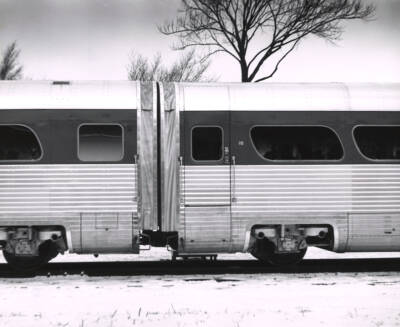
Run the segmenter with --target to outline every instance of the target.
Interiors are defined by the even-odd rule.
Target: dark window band
[[[42,156],[42,150],[38,139],[31,129],[25,126],[21,125],[0,125],[0,161],[32,161],[39,160]]]
[[[250,133],[253,144],[259,155],[268,160],[298,161],[307,160],[316,160],[320,161],[331,160],[339,160],[343,158],[344,152],[342,145],[337,135],[330,128],[319,126],[258,126],[252,128]]]
[[[400,160],[400,126],[359,126],[354,129],[353,133],[356,144],[360,152],[369,159],[376,160]]]

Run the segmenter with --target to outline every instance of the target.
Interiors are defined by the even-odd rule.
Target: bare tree
[[[18,62],[20,51],[17,46],[17,42],[15,41],[9,45],[3,52],[0,64],[0,80],[14,80],[22,78],[22,72],[23,68]]]
[[[161,54],[156,54],[151,61],[149,59],[137,54],[132,55],[128,71],[128,76],[130,80],[152,81],[181,82],[211,81],[213,79],[205,76],[205,74],[210,64],[209,60],[200,60],[195,54],[193,49],[192,49],[169,67],[163,65]]]
[[[274,75],[283,61],[306,36],[313,35],[333,42],[341,38],[343,31],[342,21],[356,19],[371,20],[376,8],[371,5],[363,5],[360,0],[182,0],[182,6],[176,19],[168,22],[159,28],[161,32],[167,35],[178,35],[180,42],[173,47],[180,50],[197,46],[205,47],[207,51],[206,59],[219,51],[230,55],[239,63],[241,71],[241,78],[243,82],[257,82],[266,80]],[[271,72],[260,76],[263,65],[271,60],[275,63]]]

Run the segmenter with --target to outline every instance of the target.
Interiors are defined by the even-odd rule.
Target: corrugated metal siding
[[[388,238],[384,231],[390,227],[400,231],[400,197],[400,165],[394,165],[300,165],[268,165],[264,166],[237,166],[231,169],[232,196],[230,193],[229,166],[185,166],[185,183],[183,189],[186,205],[214,205],[229,204],[230,196],[235,197],[236,201],[232,204],[232,222],[230,227],[232,235],[232,250],[243,249],[245,233],[253,224],[296,223],[330,223],[340,232],[337,249],[342,250],[346,247],[359,250],[357,241],[364,242],[356,236]],[[224,218],[215,210],[205,218],[199,219],[199,215],[189,212],[185,207],[185,230],[196,229],[200,232],[213,230],[213,226],[220,226]],[[389,250],[400,246],[400,236],[394,232],[388,236],[395,238],[390,247],[381,246],[376,248]],[[347,233],[351,233],[348,240]]]
[[[83,212],[137,212],[136,189],[136,165],[1,165],[0,170],[0,215],[28,213]]]
[[[231,221],[230,206],[231,199],[230,192],[230,166],[184,166],[184,174],[181,178],[181,191],[184,198],[184,211],[182,216],[184,225],[183,232],[185,243],[181,252],[211,252],[228,251],[230,244],[230,219]]]
[[[352,213],[361,212],[365,213],[384,212],[400,212],[400,167],[393,165],[356,165],[350,166],[328,165],[300,166],[283,166],[236,166],[234,190],[237,200],[234,206],[235,211],[248,213],[255,212],[271,213],[276,212],[284,213],[288,212],[292,213],[311,212],[321,213],[330,212],[334,213],[341,212]]]
[[[63,225],[71,231],[72,240],[74,248],[79,250],[81,246],[81,237],[85,238],[85,231],[93,231],[96,227],[98,231],[107,229],[100,226],[110,223],[109,218],[117,214],[119,218],[118,223],[113,225],[121,236],[120,243],[131,242],[132,232],[136,227],[132,225],[132,220],[137,218],[137,212],[136,165],[100,164],[86,165],[0,165],[0,225],[23,225],[58,224]],[[104,213],[97,216],[97,220],[94,220],[95,214]],[[82,235],[79,233],[82,228]]]
[[[230,205],[231,200],[230,197],[230,166],[224,166],[186,166],[183,168],[185,172],[184,200],[186,206],[213,205]]]

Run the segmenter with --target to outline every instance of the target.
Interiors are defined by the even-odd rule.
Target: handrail
[[[134,201],[136,200],[138,203],[139,195],[139,157],[136,153],[134,156],[134,161],[136,165],[135,177],[136,197],[135,196]]]
[[[237,201],[236,194],[236,165],[235,156],[232,156],[232,163],[231,167],[232,167],[231,171],[232,171],[231,184],[232,189],[231,194],[232,195],[231,202],[234,203]]]

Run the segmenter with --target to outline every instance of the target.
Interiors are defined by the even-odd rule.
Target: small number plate
[[[297,241],[294,239],[285,239],[281,241],[282,250],[287,251],[296,251],[297,249]]]

